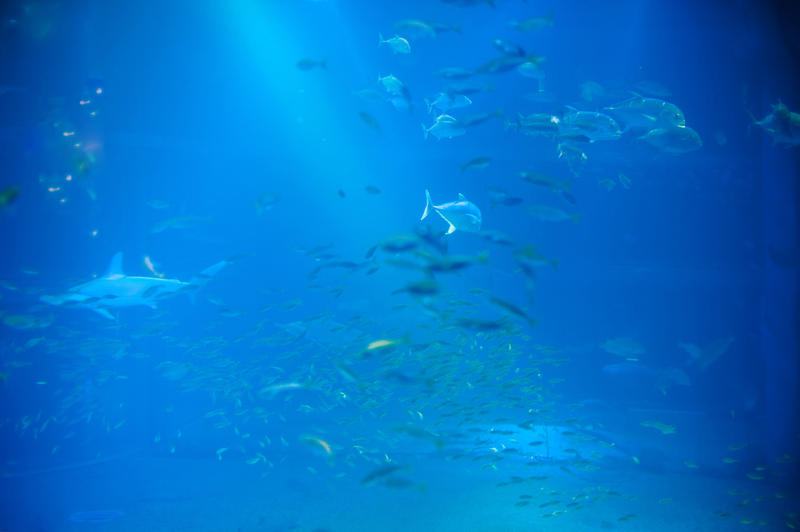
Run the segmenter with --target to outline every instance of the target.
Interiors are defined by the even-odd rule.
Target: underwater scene
[[[0,220],[4,244],[0,272],[0,532],[142,531],[323,532],[398,531],[720,531],[800,529],[800,365],[798,358],[798,216],[800,164],[800,6],[789,0],[542,2],[534,0],[173,0],[10,0],[0,5]]]

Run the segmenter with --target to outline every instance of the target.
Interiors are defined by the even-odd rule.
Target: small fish
[[[677,429],[673,426],[654,421],[644,421],[639,424],[644,427],[651,428],[655,429],[659,431],[664,435],[672,435],[677,433]]]
[[[338,196],[343,199],[346,197],[346,194],[343,189],[338,189],[337,192]]]
[[[304,435],[300,437],[300,441],[312,447],[321,451],[328,457],[333,457],[333,452],[331,446],[325,441],[315,436]]]
[[[15,186],[10,186],[0,191],[0,207],[8,206],[15,202],[19,194],[19,188]]]
[[[511,26],[519,31],[526,32],[531,32],[538,31],[547,27],[553,27],[553,15],[551,10],[546,16],[532,17],[520,22],[514,21],[510,23]]]
[[[538,204],[527,207],[527,212],[539,219],[539,220],[551,222],[556,222],[571,221],[575,223],[579,222],[580,217],[579,213],[571,214],[565,212],[560,209],[551,206]]]
[[[438,76],[453,80],[461,80],[466,79],[474,75],[475,71],[459,67],[446,67],[438,70],[434,73]]]
[[[613,140],[618,139],[621,135],[621,131],[616,121],[610,116],[603,113],[588,111],[580,111],[571,106],[567,106],[568,111],[562,117],[559,123],[558,134],[561,137],[586,139],[590,142],[594,142],[600,140]]]
[[[423,296],[429,296],[437,294],[440,289],[440,285],[430,278],[418,281],[409,283],[402,288],[392,292],[393,295],[405,292],[412,295]]]
[[[640,343],[634,339],[626,337],[616,337],[607,340],[600,345],[600,348],[609,353],[625,358],[630,357],[638,357],[646,352],[645,348]]]
[[[697,132],[688,126],[680,127],[658,128],[649,131],[638,139],[644,141],[663,152],[673,154],[681,154],[693,151],[701,148],[703,144],[701,139]]]
[[[472,100],[464,94],[452,94],[443,92],[439,92],[432,101],[425,100],[429,113],[436,109],[441,113],[445,113],[451,109],[468,106],[472,104]]]
[[[160,210],[169,208],[171,206],[166,201],[160,200],[150,200],[146,202],[148,206],[154,209]]]
[[[430,274],[443,273],[450,273],[460,271],[474,264],[486,264],[488,261],[488,253],[484,251],[476,256],[444,255],[438,257],[430,253],[418,252],[417,254],[425,258],[428,262],[426,269]]]
[[[539,80],[543,80],[545,77],[544,72],[542,71],[540,63],[532,62],[526,62],[521,64],[517,68],[518,72],[525,77]],[[541,92],[541,85],[540,90]]]
[[[514,206],[522,204],[524,199],[515,196],[511,196],[504,190],[498,187],[489,187],[488,189],[491,200],[491,206],[499,205],[510,206]]]
[[[379,132],[380,132],[380,127],[375,118],[371,114],[362,111],[358,113],[360,118],[365,124]]]
[[[504,309],[512,314],[525,320],[532,326],[536,325],[536,320],[530,317],[521,309],[515,305],[507,301],[492,295],[489,299],[490,302]]]
[[[484,123],[488,121],[493,118],[503,118],[503,114],[502,110],[498,109],[498,110],[491,112],[478,113],[465,117],[461,122],[465,129],[473,127]]]
[[[259,217],[265,212],[270,210],[277,204],[279,200],[278,196],[274,194],[266,193],[268,194],[263,194],[256,199],[255,204],[256,212]]]
[[[772,106],[772,111],[760,121],[751,116],[753,123],[765,131],[773,140],[777,144],[785,144],[789,146],[800,145],[800,113],[790,111],[786,105],[779,101],[778,103]]]
[[[367,351],[372,351],[385,350],[389,348],[393,348],[404,343],[408,343],[406,339],[382,339],[374,341],[367,345],[365,349]]]
[[[149,256],[145,256],[143,260],[145,265],[147,268],[155,277],[162,278],[164,277],[164,274],[156,271],[154,263],[151,260]]]
[[[265,387],[258,391],[258,395],[268,395],[274,397],[280,394],[288,391],[304,389],[306,386],[300,383],[294,382],[287,383],[276,384]]]
[[[410,43],[404,38],[397,35],[388,39],[383,38],[382,34],[379,34],[379,40],[378,42],[379,46],[384,44],[389,46],[395,54],[399,53],[404,54],[409,54],[411,51]]]
[[[379,188],[372,185],[365,185],[364,190],[368,193],[373,195],[377,195],[381,193],[381,191]]]
[[[481,169],[485,168],[489,166],[492,160],[490,157],[477,157],[472,159],[466,163],[459,166],[462,172],[466,171],[468,169]]]
[[[296,63],[296,67],[301,70],[305,71],[309,71],[318,68],[323,70],[327,69],[327,59],[317,60],[305,58],[300,60]]]
[[[157,234],[172,229],[186,229],[193,228],[201,223],[211,221],[210,217],[189,216],[180,216],[164,220],[153,225],[149,231],[153,234]]]
[[[429,37],[434,38],[437,34],[435,27],[433,25],[421,20],[408,19],[399,21],[394,24],[395,29],[404,31],[404,33],[408,34],[412,37]]]
[[[373,484],[377,480],[384,478],[397,472],[407,468],[394,464],[386,464],[375,469],[362,478],[360,484],[364,486]]]
[[[519,57],[525,56],[526,54],[525,50],[517,44],[506,40],[500,39],[494,39],[491,44],[502,54],[506,56]]]

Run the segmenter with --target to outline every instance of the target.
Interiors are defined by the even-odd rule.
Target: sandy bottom
[[[791,530],[798,518],[790,513],[799,507],[797,495],[754,481],[707,477],[695,472],[682,474],[646,472],[634,466],[582,471],[563,463],[530,466],[518,463],[495,463],[496,470],[485,462],[417,457],[413,468],[400,474],[406,486],[362,485],[361,480],[373,467],[345,468],[321,462],[312,468],[283,464],[272,469],[225,461],[134,458],[75,471],[2,480],[3,504],[0,513],[0,531],[56,532],[61,531],[302,531],[516,531],[615,530],[638,531],[677,530]],[[74,522],[76,512],[108,511],[103,515],[84,513]],[[93,515],[102,522],[84,522]]]

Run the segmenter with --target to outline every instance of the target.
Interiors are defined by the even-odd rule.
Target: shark
[[[196,290],[203,286],[230,262],[223,260],[207,268],[188,281],[158,277],[128,276],[123,272],[123,253],[119,252],[114,255],[104,276],[77,285],[58,295],[44,295],[39,298],[42,302],[53,305],[90,309],[105,318],[114,320],[113,309],[136,306],[145,306],[155,309],[159,301],[178,293],[189,292]]]

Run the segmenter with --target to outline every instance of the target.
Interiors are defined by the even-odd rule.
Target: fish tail
[[[425,190],[426,200],[426,205],[423,213],[420,219],[420,221],[425,219],[429,214],[430,210],[434,207],[433,206],[432,200],[428,189]]]
[[[421,124],[424,135],[424,139],[427,139],[428,137],[428,129],[426,128],[424,123]]]
[[[432,109],[432,103],[426,98],[424,101],[427,107],[429,115],[431,113]]]
[[[382,36],[382,33],[379,33],[379,39],[378,43],[379,45],[385,42]]]

